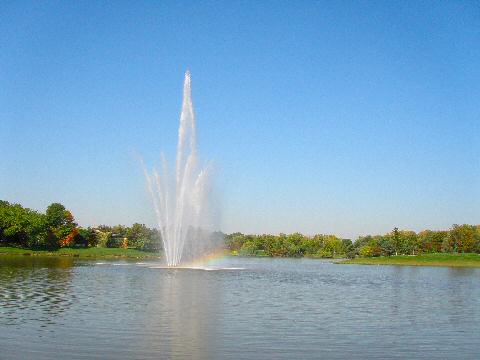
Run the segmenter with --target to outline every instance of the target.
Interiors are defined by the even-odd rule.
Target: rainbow
[[[220,262],[228,257],[228,253],[223,249],[219,249],[204,255],[198,258],[191,262],[189,262],[179,266],[179,267],[190,268],[194,268],[211,267],[216,265]]]
[[[228,252],[224,250],[220,249],[205,255],[199,258],[194,261],[177,266],[149,266],[149,268],[160,269],[169,269],[174,270],[178,269],[193,270],[203,270],[207,271],[226,270],[244,270],[244,268],[238,267],[231,267],[225,266],[224,260],[228,258]]]

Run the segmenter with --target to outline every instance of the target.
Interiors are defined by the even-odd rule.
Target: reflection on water
[[[212,359],[211,350],[214,344],[217,327],[217,316],[222,299],[214,280],[214,276],[209,275],[197,270],[151,269],[152,275],[156,276],[162,280],[149,285],[157,296],[150,304],[150,315],[146,321],[146,328],[152,329],[143,340],[145,348],[158,347],[158,351],[168,359],[181,359],[190,358],[193,354],[196,359]]]
[[[74,296],[71,291],[71,283],[73,262],[72,258],[54,258],[3,256],[0,261],[0,325],[15,325],[26,322],[36,321],[46,324],[54,324],[58,318],[71,304],[74,300]]]
[[[115,262],[96,263],[63,258],[0,257],[0,344],[2,360],[63,358],[66,353],[69,359],[276,359],[342,359],[346,358],[377,359],[476,359],[480,345],[480,269],[465,269],[380,266],[346,266],[315,260],[231,258],[223,264],[231,270],[206,271],[191,269],[168,269],[152,268],[153,263]]]

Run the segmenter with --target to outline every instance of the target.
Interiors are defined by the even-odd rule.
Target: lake
[[[71,258],[10,257],[4,255],[0,260],[0,356],[2,360],[15,359],[292,359],[480,359],[480,268],[462,268],[341,265],[327,261],[306,259],[224,258],[210,265],[209,270],[157,268],[155,262],[138,263],[127,261],[83,261]]]

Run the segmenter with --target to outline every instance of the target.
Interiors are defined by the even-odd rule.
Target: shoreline
[[[228,255],[234,257],[257,258],[282,258],[301,259],[328,260],[335,264],[346,265],[362,265],[407,266],[420,266],[449,267],[476,268],[480,267],[480,254],[472,253],[426,253],[418,255],[402,255],[386,257],[387,256],[373,257],[357,257],[353,259],[337,258],[327,258],[307,256],[301,257],[273,257],[262,255],[247,255],[231,254]]]
[[[407,266],[422,266],[445,267],[480,268],[480,255],[473,253],[430,253],[432,254],[408,255],[404,255],[385,257],[367,257],[344,260],[337,262],[338,264],[351,265],[384,265]]]
[[[73,248],[66,248],[55,250],[37,250],[9,247],[0,247],[0,256],[21,256],[44,257],[68,257],[82,259],[90,259],[94,260],[99,259],[155,259],[160,257],[160,253],[137,250],[138,249],[107,248],[81,248],[77,249]]]
[[[447,267],[480,268],[480,254],[472,253],[427,253],[429,254],[411,255],[404,255],[385,257],[358,257],[353,259],[337,258],[301,257],[295,259],[307,258],[310,259],[330,260],[333,264],[349,265],[420,266]],[[97,260],[102,259],[106,260],[125,259],[157,259],[161,257],[161,253],[145,251],[134,249],[112,248],[64,248],[56,250],[37,250],[9,247],[0,247],[0,258],[3,256],[21,256],[44,257],[64,257],[88,260]],[[290,258],[288,257],[272,257],[263,255],[259,256],[253,255],[244,256],[227,252],[227,256],[235,257],[256,258]]]

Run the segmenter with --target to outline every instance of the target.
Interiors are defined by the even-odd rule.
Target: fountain
[[[167,161],[162,153],[160,172],[156,168],[150,173],[144,168],[149,192],[151,196],[163,244],[167,266],[178,266],[184,258],[191,260],[202,255],[209,251],[211,243],[207,229],[211,223],[212,215],[209,206],[211,164],[200,166],[197,152],[196,133],[196,122],[191,93],[191,77],[188,70],[185,74],[183,93],[183,101],[180,119],[176,157],[176,164],[174,173],[169,172]]]

